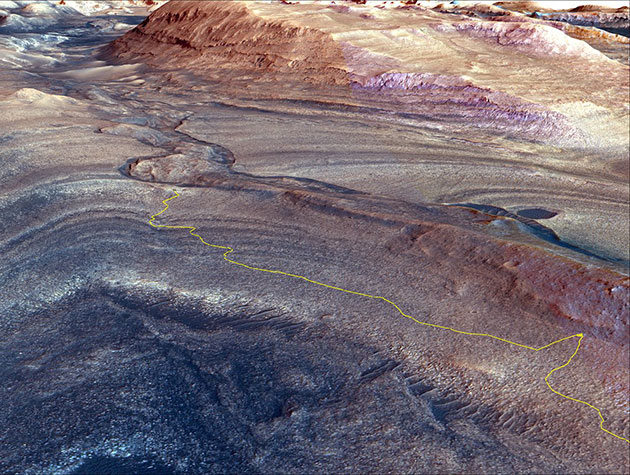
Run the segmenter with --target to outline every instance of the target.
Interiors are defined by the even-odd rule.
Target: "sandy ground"
[[[560,53],[532,56],[518,45],[501,47],[466,30],[436,28],[447,18],[431,10],[377,11],[366,29],[360,5],[347,11],[249,6],[260,17],[314,26],[331,46],[328,57],[340,63],[326,88],[317,81],[324,77],[294,64],[295,76],[271,62],[272,75],[253,72],[229,55],[189,57],[190,69],[141,56],[151,44],[139,42],[139,57],[108,60],[101,49],[147,15],[145,7],[110,3],[115,9],[31,15],[7,4],[21,30],[1,31],[0,214],[5,225],[0,231],[0,358],[3,374],[0,469],[9,472],[283,473],[324,472],[472,472],[621,473],[629,466],[626,443],[599,430],[596,412],[550,393],[542,378],[573,354],[574,339],[540,352],[424,327],[399,315],[387,304],[289,279],[235,267],[182,231],[153,230],[147,222],[176,187],[181,195],[158,222],[196,226],[207,241],[234,247],[236,259],[256,267],[279,269],[345,288],[387,297],[421,321],[492,334],[536,347],[578,332],[585,335],[578,358],[552,378],[554,388],[600,407],[610,430],[628,438],[628,156],[623,127],[627,120],[627,66],[563,37]],[[515,219],[523,208],[543,208],[558,214],[536,222]],[[479,96],[492,99],[489,110],[470,106]],[[568,58],[585,60],[579,75]],[[376,22],[398,25],[386,35]],[[481,212],[450,203],[485,205]],[[400,45],[417,41],[423,47],[402,49]],[[317,61],[300,49],[304,61]]]

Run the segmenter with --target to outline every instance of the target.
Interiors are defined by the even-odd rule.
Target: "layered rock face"
[[[506,22],[456,17],[420,7],[378,9],[372,5],[280,4],[259,2],[170,2],[133,30],[112,44],[104,56],[124,59],[137,58],[155,65],[186,68],[210,78],[290,81],[292,88],[295,81],[325,86],[373,83],[382,73],[407,75],[428,74],[435,78],[427,84],[438,83],[457,105],[449,114],[456,116],[460,110],[471,111],[463,118],[493,129],[499,122],[512,133],[569,146],[626,145],[627,112],[623,107],[622,92],[628,88],[627,69],[584,42],[568,36],[550,25],[523,20]],[[446,103],[443,99],[412,85],[404,102],[407,108],[414,111]],[[609,109],[606,137],[595,131],[592,116],[602,107]],[[466,95],[466,86],[485,92],[479,99]],[[580,103],[583,117],[575,117],[574,103]],[[569,65],[579,57],[579,74]],[[567,77],[571,78],[571,88],[562,87]],[[475,53],[480,49],[488,50],[490,57]],[[496,103],[497,92],[505,93]],[[591,87],[594,82],[598,83],[597,92]],[[492,120],[498,114],[502,116],[499,121]],[[510,61],[499,60],[508,56]]]
[[[52,21],[46,32],[0,30],[0,131],[0,227],[1,424],[0,471],[14,473],[624,473],[628,466],[630,318],[628,266],[628,67],[555,26],[499,6],[460,9],[406,4],[223,2],[168,2],[140,23],[145,7],[116,4],[91,19],[75,13],[54,14],[56,1],[32,14]],[[23,16],[17,3],[7,8],[10,15]]]
[[[616,208],[625,202],[628,156],[628,68],[583,41],[565,34],[563,24],[533,19],[499,6],[491,8],[491,14],[499,10],[507,15],[475,18],[451,8],[414,5],[338,4],[285,4],[270,2],[170,2],[133,30],[111,44],[102,55],[115,61],[140,60],[166,71],[174,84],[192,73],[211,82],[215,90],[238,91],[239,97],[308,101],[313,97],[345,107],[371,107],[383,123],[400,114],[408,124],[425,124],[437,143],[444,144],[440,137],[447,136],[450,143],[488,143],[503,161],[514,161],[518,155],[527,154],[525,161],[549,168],[574,180],[580,176],[591,178],[570,186],[584,191],[598,175],[606,182],[614,182],[612,194],[600,200],[590,192],[578,197],[583,202],[588,200],[588,217],[559,215],[555,220],[576,244],[575,234],[584,232],[586,220],[596,219],[607,228],[605,234],[619,243],[604,253],[627,259],[626,220],[617,221],[628,209],[624,204],[602,222],[604,200]],[[475,177],[460,168],[468,159],[435,160],[434,168],[457,167],[451,171],[471,184],[448,180],[440,184],[426,175],[414,176],[425,199],[448,202],[477,200]],[[570,208],[576,193],[564,189],[567,180],[558,176],[554,184],[532,183],[523,188],[523,183],[537,180],[524,167],[513,170],[520,177],[512,185],[512,193],[534,189],[539,203],[546,202],[548,206]],[[278,161],[265,162],[266,137],[229,138],[243,166],[283,167]],[[485,202],[503,207],[514,205],[497,182],[495,193],[487,186]],[[395,167],[404,175],[410,159],[404,146],[382,150],[396,159]],[[187,131],[210,141],[221,139],[220,122],[211,135],[195,130],[194,119],[183,124]],[[372,182],[370,189],[395,193],[402,180],[397,177],[393,184],[385,176],[382,188]],[[321,178],[316,162],[310,162],[309,178]],[[268,125],[266,134],[282,133],[279,121]],[[432,159],[431,148],[421,147],[424,162]],[[601,247],[595,235],[589,238],[588,247]],[[339,184],[355,185],[354,181],[336,176]],[[405,197],[409,186],[405,184],[399,197]]]
[[[112,53],[123,58],[134,56],[155,56],[169,59],[174,65],[187,60],[190,67],[205,68],[210,67],[237,72],[241,68],[272,72],[298,71],[304,75],[310,74],[319,81],[334,83],[344,81],[346,71],[341,47],[328,35],[319,29],[305,27],[262,17],[252,13],[248,4],[243,2],[193,2],[183,5],[176,2],[168,4],[136,28],[112,44]]]
[[[628,9],[624,7],[614,9],[600,6],[584,5],[570,10],[556,11],[546,8],[545,3],[525,2],[498,2],[493,5],[468,3],[460,5],[448,3],[435,6],[433,10],[438,12],[481,18],[492,21],[499,21],[548,25],[562,31],[572,38],[583,40],[596,49],[604,53],[609,57],[627,65],[630,57],[630,29]]]
[[[547,6],[544,2],[497,2],[495,5],[503,9],[515,12],[519,12],[548,20],[566,22],[576,25],[625,30],[630,29],[630,10],[627,5],[616,7],[601,5],[589,5],[587,4],[565,10],[555,11]]]

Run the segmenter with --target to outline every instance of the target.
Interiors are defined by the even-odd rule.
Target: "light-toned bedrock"
[[[173,2],[155,10],[141,26],[123,35],[120,25],[138,24],[147,11],[133,3],[78,2],[88,15],[33,6],[32,17],[54,18],[49,30],[23,32],[0,28],[0,377],[0,473],[624,473],[628,466],[630,313],[627,268],[627,140],[621,132],[627,120],[627,67],[554,29],[489,20],[396,3],[385,8],[337,1],[337,5],[242,2]],[[0,2],[11,15],[28,17],[24,2]]]
[[[257,119],[255,113],[238,120],[239,109],[224,110],[225,121],[208,115],[191,115],[181,129],[199,138],[226,146],[236,155],[238,166],[251,172],[290,174],[419,201],[474,202],[512,209],[541,206],[560,211],[549,223],[564,240],[613,260],[628,261],[628,132],[629,125],[628,66],[612,59],[588,44],[565,33],[560,26],[520,14],[476,18],[430,7],[344,3],[333,5],[316,2],[287,5],[275,2],[170,2],[102,52],[103,57],[116,61],[142,61],[170,73],[171,88],[187,87],[186,71],[207,80],[193,84],[198,93],[211,88],[235,107],[260,107],[268,111]],[[353,127],[360,136],[367,135],[364,142],[351,140]],[[318,104],[314,108],[291,106],[300,102]],[[352,124],[339,118],[345,114],[354,118]],[[379,179],[374,181],[375,160]]]
[[[478,98],[491,103],[502,92],[516,102],[528,102],[547,110],[562,112],[564,105],[582,102],[588,111],[588,103],[606,108],[610,115],[600,119],[608,122],[610,134],[593,138],[596,144],[619,143],[625,121],[614,113],[627,113],[624,94],[628,86],[628,68],[609,58],[583,41],[578,40],[543,22],[520,21],[504,22],[441,13],[422,7],[377,8],[373,5],[330,5],[319,2],[285,5],[274,2],[175,2],[163,6],[143,23],[112,44],[108,53],[120,58],[139,57],[159,65],[168,64],[184,66],[210,76],[230,69],[229,80],[241,72],[253,81],[270,77],[280,80],[278,73],[319,84],[351,84],[357,76],[360,83],[374,81],[384,74],[427,75],[427,86],[451,86],[450,92],[456,102],[461,88],[478,88],[491,96]],[[411,80],[411,89],[421,89],[422,82]],[[558,129],[555,135],[560,138],[567,134]]]

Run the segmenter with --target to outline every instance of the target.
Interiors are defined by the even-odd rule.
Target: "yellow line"
[[[548,379],[555,372],[568,366],[579,351],[584,335],[581,333],[565,337],[538,348],[519,343],[490,334],[462,331],[449,327],[421,321],[403,312],[397,304],[385,297],[349,290],[307,278],[301,275],[276,270],[254,267],[231,259],[227,256],[235,251],[232,247],[207,243],[200,235],[195,233],[197,227],[189,226],[154,224],[155,219],[169,209],[168,201],[181,196],[174,190],[175,195],[162,201],[165,206],[161,211],[151,216],[149,222],[151,226],[155,228],[178,229],[189,230],[189,234],[197,238],[205,245],[209,247],[226,250],[223,254],[223,259],[228,262],[251,270],[287,276],[304,280],[310,283],[349,294],[357,295],[386,302],[393,306],[401,315],[421,325],[437,328],[464,335],[486,337],[520,347],[535,351],[540,351],[550,347],[560,342],[578,337],[577,347],[566,363],[551,370],[544,378],[547,385],[552,392],[566,399],[588,406],[598,413],[600,420],[599,428],[603,431],[630,444],[630,440],[605,429],[603,425],[605,421],[600,409],[587,402],[569,396],[558,391],[551,386]]]

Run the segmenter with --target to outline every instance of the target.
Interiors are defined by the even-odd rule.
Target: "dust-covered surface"
[[[607,430],[629,438],[628,181],[628,65],[613,58],[624,40],[568,28],[588,28],[563,17],[548,20],[530,15],[524,6],[362,5],[352,2],[305,4],[169,2],[68,2],[60,7],[54,2],[0,2],[0,164],[0,329],[1,394],[0,471],[26,473],[455,473],[625,473],[629,465],[627,443],[600,430],[596,411],[551,393],[543,378],[575,352],[575,338],[538,352],[483,338],[418,325],[384,302],[230,264],[184,231],[153,229],[147,222],[176,190],[180,195],[156,223],[195,226],[207,242],[234,247],[233,259],[258,268],[277,269],[350,290],[383,296],[420,321],[490,334],[535,347],[581,332],[585,334],[578,356],[549,379],[556,390],[601,408]],[[611,50],[598,49],[595,36]]]

